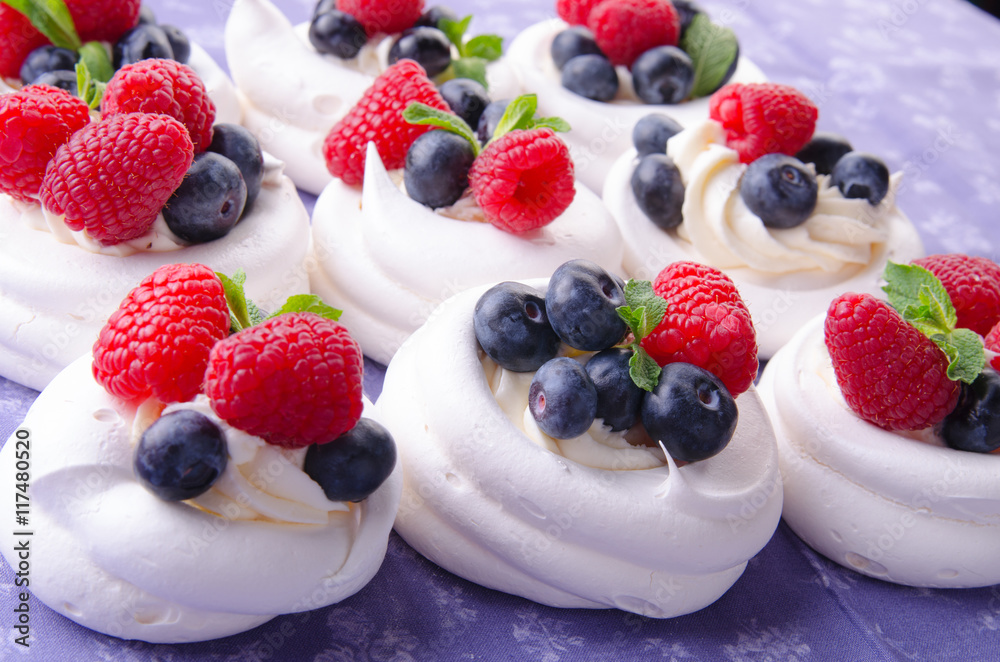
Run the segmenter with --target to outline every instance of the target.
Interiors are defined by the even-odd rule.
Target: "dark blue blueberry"
[[[583,26],[571,26],[557,34],[553,40],[550,49],[551,56],[556,67],[562,70],[566,63],[573,58],[582,55],[592,54],[606,57],[597,44],[592,32]]]
[[[244,212],[250,209],[260,190],[264,174],[263,154],[258,141],[248,130],[239,125],[224,123],[218,123],[213,126],[213,136],[207,151],[220,154],[236,164],[242,174],[247,191]]]
[[[127,64],[150,58],[162,58],[173,59],[174,55],[169,39],[163,29],[156,25],[140,24],[125,32],[113,46],[113,62],[116,70]]]
[[[449,131],[441,130],[432,130],[418,137],[407,151],[404,173],[404,182],[408,195],[414,200],[431,208],[445,207],[455,203],[468,186],[469,171],[475,158],[472,146],[467,139]]]
[[[645,51],[633,62],[631,69],[633,86],[637,96],[647,104],[679,104],[689,96],[694,83],[694,66],[688,55],[675,46],[661,46]]]
[[[802,162],[795,158],[783,154],[773,153],[761,157],[750,163],[743,175],[740,184],[740,194],[747,207],[762,220],[765,226],[772,228],[790,228],[801,224],[811,215],[816,205],[818,193],[816,178]]]
[[[306,453],[303,468],[304,472],[320,485],[329,500],[360,502],[376,491],[392,473],[397,459],[396,445],[392,436],[386,428],[369,418],[361,418],[352,429],[329,443],[310,445]]]
[[[558,439],[567,439],[577,437],[585,433],[595,421],[598,398],[598,394],[586,371],[580,363],[568,357],[560,357],[551,360],[542,365],[534,375],[529,387],[528,406],[540,430],[551,437]]]
[[[186,34],[178,27],[171,25],[164,24],[159,26],[166,36],[173,52],[173,59],[178,62],[186,64],[189,61],[191,50],[190,42]]]
[[[209,418],[193,410],[180,410],[162,416],[146,429],[142,435],[136,448],[133,461],[135,475],[145,488],[163,500],[176,501],[194,498],[206,492],[223,473],[229,460],[223,430]]]
[[[428,27],[419,27],[406,30],[395,40],[390,49],[388,57],[389,64],[393,64],[402,59],[412,59],[419,63],[425,70],[429,78],[435,76],[447,69],[451,62],[451,43],[443,32],[436,28]]]
[[[633,128],[632,140],[639,156],[656,153],[665,154],[667,141],[676,134],[683,130],[681,124],[668,115],[661,113],[651,113],[641,118]]]
[[[587,363],[585,368],[597,391],[598,399],[596,416],[615,431],[627,430],[633,426],[639,418],[640,411],[645,391],[637,386],[629,374],[629,362],[633,353],[630,349],[620,348],[610,348],[597,353]]]
[[[681,34],[682,36],[689,26],[695,15],[699,13],[704,13],[704,10],[697,4],[688,0],[672,0],[673,5],[679,15],[681,27]]]
[[[481,115],[477,128],[477,135],[481,144],[485,145],[492,137],[511,99],[504,99],[491,102],[485,109]]]
[[[77,79],[76,71],[61,70],[57,70],[43,73],[36,77],[33,84],[41,84],[48,85],[62,89],[75,96],[78,96]]]
[[[440,93],[453,112],[463,119],[474,131],[477,127],[485,109],[491,102],[486,88],[476,81],[466,78],[456,78],[444,82],[439,88]]]
[[[477,302],[473,318],[475,334],[481,347],[492,360],[505,369],[518,372],[527,372],[536,370],[547,361],[555,357],[560,347],[560,340],[549,324],[545,308],[545,300],[537,290],[517,282],[501,282],[484,293]]]
[[[843,137],[837,134],[826,132],[815,132],[811,140],[794,156],[804,163],[813,163],[818,174],[830,175],[839,159],[853,149],[850,143]]]
[[[246,186],[238,166],[227,158],[214,152],[205,152],[196,156],[183,181],[169,199],[162,212],[168,227],[179,238],[187,243],[198,244],[208,242],[226,235],[240,218],[246,202]]]
[[[309,38],[310,42],[316,50],[322,53],[330,54],[342,59],[354,58],[360,51],[367,41],[367,36],[363,27],[353,16],[335,9],[331,9],[315,15],[310,24],[309,31]]]
[[[50,45],[44,45],[31,51],[27,56],[21,66],[19,75],[23,84],[28,85],[34,82],[41,74],[59,70],[74,71],[79,58],[75,51]]]
[[[848,198],[865,199],[872,205],[876,205],[884,198],[888,191],[889,181],[889,172],[885,163],[877,157],[870,154],[852,151],[840,158],[833,169],[831,183],[838,187],[844,197]]]
[[[599,351],[615,345],[626,334],[627,326],[615,309],[626,304],[621,282],[599,265],[587,260],[577,259],[566,262],[555,270],[550,279],[545,299],[546,311],[553,329],[563,342],[574,348],[585,351]]]
[[[677,227],[683,220],[682,210],[685,194],[685,188],[678,168],[671,158],[664,153],[642,156],[631,176],[632,191],[638,206],[649,219],[660,228],[666,230]]]
[[[987,453],[1000,448],[1000,374],[987,367],[971,384],[962,384],[961,396],[956,407],[942,422],[940,433],[947,446],[959,450],[983,453]]]
[[[326,12],[337,9],[337,0],[319,0],[314,8],[313,17]]]
[[[583,97],[598,101],[609,101],[618,93],[619,83],[617,72],[615,68],[605,56],[589,54],[574,57],[565,64],[562,70],[561,80],[563,87]]]
[[[145,2],[140,7],[138,24],[146,24],[155,25],[157,24],[157,20],[153,11]]]
[[[722,451],[732,438],[737,424],[738,412],[734,399],[719,379],[709,372],[695,365],[677,362],[664,365],[657,387],[645,396],[641,410],[641,419],[648,433],[653,440],[663,443],[670,456],[676,460],[691,462],[709,458]]]
[[[425,10],[415,23],[415,27],[426,27],[439,28],[439,23],[441,19],[446,18],[456,22],[460,20],[458,16],[454,11],[447,7],[436,5]]]

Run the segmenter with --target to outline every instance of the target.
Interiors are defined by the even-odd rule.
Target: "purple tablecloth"
[[[312,612],[280,617],[247,633],[208,643],[170,646],[123,641],[85,630],[31,598],[31,648],[16,645],[13,612],[18,593],[10,567],[0,563],[0,660],[301,660],[332,661],[500,659],[554,661],[628,659],[768,661],[841,660],[1000,660],[1000,586],[970,590],[930,590],[895,586],[850,572],[813,553],[783,525],[734,586],[719,602],[695,614],[661,622],[618,611],[557,610],[470,584],[430,564],[393,534],[382,570],[363,591],[339,604]],[[999,259],[996,205],[1000,204],[1000,22],[959,0],[896,0],[892,2],[801,0],[700,0],[717,20],[731,26],[740,37],[742,48],[774,81],[796,85],[820,105],[819,128],[846,134],[857,148],[878,154],[907,177],[898,201],[919,228],[929,252],[964,252]],[[222,32],[229,1],[149,0],[160,21],[178,24],[223,64]],[[554,2],[531,0],[451,0],[459,13],[475,12],[474,32],[497,32],[506,37],[553,13]],[[0,379],[0,440],[11,435],[37,393]],[[308,18],[313,0],[277,0],[294,23]],[[0,487],[8,502],[13,500],[12,476],[0,476]],[[376,396],[381,373],[375,365],[367,390]]]

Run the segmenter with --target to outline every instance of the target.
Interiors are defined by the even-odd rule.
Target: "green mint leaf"
[[[476,57],[462,57],[452,61],[451,70],[455,78],[465,78],[473,80],[479,83],[488,89],[488,83],[486,77],[486,60]]]
[[[661,321],[667,309],[667,302],[655,293],[651,281],[644,281],[631,279],[625,285],[624,292],[627,304],[634,311],[642,310],[642,324],[637,328],[633,328],[633,332],[636,336],[636,340],[640,341],[651,333]]]
[[[487,61],[494,61],[500,58],[502,54],[502,37],[490,34],[475,36],[467,42],[462,48],[462,55],[465,57],[475,57],[483,59]]]
[[[619,306],[616,310],[619,316],[628,325],[634,336],[642,325],[642,320],[645,314],[645,307],[640,307],[637,311],[628,306]]]
[[[632,379],[636,385],[645,390],[650,392],[656,387],[662,369],[656,363],[641,347],[635,347],[635,350],[629,362],[630,367],[629,372]]]
[[[72,17],[63,0],[0,0],[4,4],[9,6],[27,17],[33,26],[50,40],[52,44],[58,47],[74,50],[80,50],[81,42],[75,29]]]
[[[546,118],[533,119],[529,128],[549,128],[557,132],[567,132],[571,130],[571,127],[568,122],[558,117],[546,117]]]
[[[268,319],[282,314],[296,312],[310,312],[318,314],[328,319],[338,321],[343,311],[331,307],[323,302],[317,295],[307,294],[296,295],[290,296],[280,309],[268,316]]]
[[[77,93],[80,99],[91,109],[95,110],[99,108],[103,95],[106,84],[94,80],[85,62],[79,61],[75,66],[75,71],[77,79]]]
[[[912,320],[907,320],[910,325],[913,326],[924,335],[933,340],[935,336],[946,336],[953,330],[946,327],[943,327],[932,320],[923,317],[919,317]]]
[[[941,292],[936,292],[926,283],[922,283],[918,295],[922,304],[921,309],[925,309],[928,316],[933,322],[947,330],[954,328],[957,323],[957,314],[953,307],[950,297],[942,286],[943,298],[941,298]]]
[[[493,140],[514,130],[530,128],[537,108],[537,96],[533,94],[525,94],[510,101],[494,132]]]
[[[931,338],[945,353],[950,361],[947,371],[948,378],[954,381],[960,381],[971,384],[985,367],[985,353],[982,340],[976,333],[968,329],[957,329],[947,336],[935,336]]]
[[[234,333],[254,325],[248,300],[245,295],[244,286],[247,274],[240,268],[230,277],[220,272],[216,273],[223,285],[225,296],[230,312],[230,333]],[[252,306],[255,311],[256,306]]]
[[[80,62],[84,63],[89,71],[91,76],[95,81],[105,83],[110,81],[114,73],[114,67],[106,49],[102,43],[95,41],[85,43],[81,46],[79,51],[80,57]]]
[[[425,104],[416,102],[411,104],[403,111],[403,117],[408,123],[422,125],[431,125],[459,135],[469,141],[473,148],[474,155],[479,156],[480,146],[475,133],[463,119],[454,114],[434,108]]]
[[[907,312],[916,313],[926,307],[926,314],[932,316],[939,314],[949,327],[953,328],[958,319],[947,291],[936,276],[926,269],[917,265],[902,265],[890,261],[885,268],[884,277],[888,284],[882,288],[886,293],[889,304],[908,321],[912,323],[911,318],[907,317]],[[933,310],[930,306],[931,302],[935,302]]]
[[[731,29],[715,24],[704,13],[697,13],[681,39],[680,47],[691,59],[694,66],[695,75],[690,97],[695,98],[706,96],[712,93],[722,85],[732,65],[739,56],[739,46],[737,38]]]
[[[460,55],[464,55],[463,50],[463,45],[464,35],[467,30],[472,19],[472,14],[458,21],[447,18],[443,18],[438,21],[438,27],[458,50]]]

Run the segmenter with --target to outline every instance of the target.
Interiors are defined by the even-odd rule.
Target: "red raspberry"
[[[402,113],[410,103],[419,102],[450,113],[449,107],[419,64],[412,60],[404,59],[391,66],[378,77],[353,108],[332,128],[323,145],[323,153],[330,173],[352,186],[363,182],[366,147],[368,142],[373,140],[387,169],[403,168],[408,149],[419,136],[435,127],[411,124],[403,120]]]
[[[227,336],[230,324],[229,313],[221,281],[210,268],[199,264],[172,264],[158,268],[129,293],[102,329],[93,348],[93,373],[96,380],[110,393],[127,401],[138,402],[152,395],[164,402],[188,401],[200,391],[212,346]]]
[[[604,0],[591,9],[586,23],[601,50],[613,64],[629,66],[642,53],[657,46],[676,45],[680,37],[680,17],[669,0]]]
[[[267,320],[259,325],[245,329],[218,343],[212,350],[205,378],[205,391],[215,412],[233,426],[277,445],[295,447],[331,442],[354,426],[362,412],[362,383],[363,361],[361,349],[342,325],[313,313],[288,313]]]
[[[984,341],[984,348],[997,354],[990,361],[990,365],[996,370],[1000,371],[1000,321],[986,334]]]
[[[490,222],[497,227],[511,233],[526,232],[546,225],[559,216],[573,201],[575,194],[574,169],[567,145],[548,128],[527,130],[514,130],[490,142],[473,163],[469,173],[469,184],[477,202]]]
[[[141,0],[64,0],[69,10],[80,38],[82,42],[101,41],[116,42],[123,33],[136,26],[138,22]]]
[[[603,0],[557,0],[556,5],[556,10],[559,16],[565,21],[571,25],[586,25],[588,17],[593,8]]]
[[[824,331],[825,341],[842,394],[850,407],[862,419],[889,430],[920,430],[940,422],[956,406],[960,392],[959,384],[947,377],[948,358],[928,337],[907,322],[888,304],[868,294],[846,293],[834,300],[828,309]]]
[[[661,366],[674,362],[687,362],[707,370],[718,377],[734,397],[747,390],[756,378],[758,366],[756,337],[750,315],[732,280],[722,272],[712,267],[691,262],[675,262],[664,268],[653,282],[654,291],[666,300],[668,307],[663,319],[653,332],[641,341],[641,346]]]
[[[40,46],[47,44],[49,40],[34,27],[26,16],[20,12],[5,4],[0,4],[0,77],[16,79],[20,77],[20,69],[24,60],[31,51]]]
[[[169,116],[138,113],[129,113],[110,116],[83,128],[59,148],[47,168],[40,192],[40,202],[52,213],[65,215],[66,225],[73,230],[86,230],[91,237],[105,245],[112,245],[141,236],[147,231],[166,202],[182,180],[193,159],[193,147],[188,132],[181,123]]]
[[[373,35],[379,32],[390,33],[397,33],[412,27],[420,17],[423,11],[424,0],[337,0],[337,9],[351,15],[359,21],[369,36]]]
[[[769,83],[740,84],[736,83],[725,86],[710,97],[710,117],[721,123],[726,134],[727,145],[738,152],[742,163],[749,163],[766,154],[779,153],[794,155],[810,140],[814,132],[818,111],[814,103],[799,91],[791,86]]]
[[[1000,319],[1000,266],[986,258],[969,256],[960,254],[938,254],[917,259],[912,262],[929,270],[941,280],[950,297],[957,314],[957,327],[970,329],[984,337]]]
[[[47,164],[51,159],[59,146],[69,140],[70,136],[90,122],[89,108],[81,99],[63,90],[44,85],[30,85],[12,94],[0,95],[0,191],[22,202],[36,202]]]
[[[102,98],[102,112],[105,116],[123,113],[138,112],[169,115],[182,122],[189,131],[196,155],[204,151],[212,141],[212,127],[215,117],[215,107],[197,73],[188,66],[169,59],[147,59],[131,64],[127,64],[117,71],[109,82]]]

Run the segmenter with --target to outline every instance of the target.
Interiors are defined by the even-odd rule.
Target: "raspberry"
[[[1000,319],[1000,266],[986,258],[969,256],[960,254],[938,254],[916,259],[912,263],[923,267],[930,271],[941,280],[950,297],[957,314],[957,327],[970,329],[984,337]]]
[[[147,59],[131,64],[127,64],[117,71],[107,85],[102,101],[102,112],[105,116],[124,113],[137,112],[168,115],[183,123],[189,131],[196,155],[204,151],[212,141],[212,127],[215,117],[215,107],[197,73],[188,66],[170,59]]]
[[[1000,371],[1000,321],[985,335],[984,344],[985,349],[997,354],[990,359],[990,364],[995,370]]]
[[[287,313],[243,330],[218,343],[212,350],[205,378],[205,391],[215,412],[233,426],[280,446],[296,447],[329,442],[354,427],[362,412],[362,381],[363,361],[360,347],[340,324],[313,313]]]
[[[766,154],[773,153],[782,153],[794,156],[812,138],[818,113],[816,106],[803,94],[793,87],[771,83],[759,83],[741,84],[736,83],[725,86],[711,96],[709,109],[711,118],[721,123],[726,134],[727,145],[738,152],[742,163],[749,163]]]
[[[402,113],[410,103],[419,102],[450,113],[449,107],[419,64],[412,60],[404,59],[386,69],[365,92],[357,103],[331,130],[324,141],[323,152],[329,170],[333,176],[341,178],[347,184],[356,185],[363,181],[365,156],[367,143],[373,140],[387,169],[404,168],[407,150],[419,136],[435,127],[411,124],[403,120]]]
[[[66,225],[73,230],[86,230],[91,237],[104,245],[112,245],[138,237],[147,232],[159,212],[183,178],[193,159],[193,147],[188,132],[181,123],[169,116],[138,113],[114,115],[84,127],[59,148],[47,167],[40,191],[40,201],[49,212],[65,215]]]
[[[933,425],[944,419],[956,406],[960,392],[959,384],[947,378],[948,358],[928,337],[907,322],[888,304],[867,294],[847,293],[837,298],[830,304],[825,322],[824,335],[839,386],[848,406],[863,419],[888,430],[919,430]]]
[[[423,11],[423,0],[337,0],[337,9],[351,15],[358,20],[365,29],[366,33],[370,36],[379,32],[390,33],[397,33],[412,27],[420,17]]]
[[[30,85],[15,93],[0,96],[0,191],[22,202],[35,202],[48,164],[59,146],[68,141],[72,134],[90,123],[89,109],[82,100],[60,89],[44,85]]]
[[[19,78],[21,65],[29,53],[37,47],[47,44],[49,40],[34,27],[26,16],[20,12],[5,4],[0,4],[0,78]]]
[[[604,0],[593,7],[589,13],[586,24],[593,34],[599,47],[613,64],[629,66],[642,53],[657,46],[677,45],[680,35],[680,17],[669,0]]]
[[[565,21],[571,25],[586,25],[589,14],[598,3],[599,5],[602,0],[556,0],[556,10],[559,16]]]
[[[674,362],[688,362],[709,371],[719,378],[734,397],[746,391],[756,378],[758,366],[756,337],[750,315],[732,280],[716,268],[691,262],[675,262],[664,268],[653,282],[654,292],[666,300],[668,307],[663,319],[653,332],[641,341],[642,348],[661,366]]]
[[[80,38],[82,42],[101,41],[116,42],[123,33],[137,25],[142,0],[64,0],[69,10]]]
[[[548,224],[560,215],[572,202],[575,196],[574,167],[565,143],[548,128],[527,130],[514,130],[490,142],[473,163],[469,173],[469,183],[477,202],[490,222],[502,230],[513,233],[525,232]]]
[[[158,268],[129,293],[102,329],[93,348],[93,372],[95,379],[110,393],[127,401],[138,402],[152,395],[164,402],[188,401],[200,391],[212,346],[228,334],[230,322],[228,309],[221,281],[210,268],[199,264],[172,264]]]

